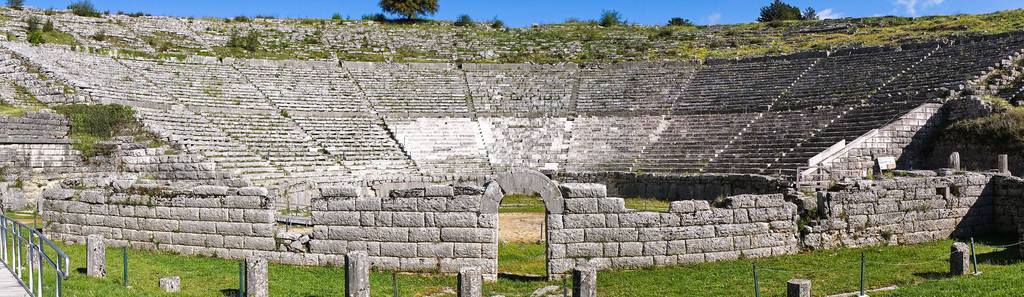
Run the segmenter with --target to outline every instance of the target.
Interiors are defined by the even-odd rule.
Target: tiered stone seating
[[[565,165],[566,171],[633,171],[634,162],[651,143],[653,136],[659,134],[659,129],[663,129],[668,126],[668,121],[661,116],[636,116],[634,117],[580,117],[574,121],[572,131],[572,138],[569,144],[568,160]]]
[[[860,103],[868,99],[872,93],[902,71],[911,67],[927,56],[934,48],[923,48],[899,50],[884,48],[867,48],[836,53],[823,60],[809,71],[773,106],[772,110],[794,110],[824,106],[828,107]]]
[[[468,65],[464,65],[470,93],[472,97],[476,113],[483,115],[541,115],[552,116],[563,115],[570,112],[572,102],[573,90],[576,80],[574,76],[578,69],[575,65],[561,66],[507,65]]]
[[[214,123],[202,116],[180,107],[170,109],[154,109],[142,107],[135,107],[138,116],[149,129],[181,145],[188,151],[201,154],[217,164],[218,168],[234,173],[244,178],[252,180],[259,180],[283,177],[285,173],[252,150],[244,143],[224,132],[221,126]]]
[[[245,80],[240,73],[229,65],[215,64],[195,64],[160,61],[124,60],[124,64],[143,75],[152,81],[157,82],[172,96],[176,98],[181,102],[193,106],[217,107],[231,109],[268,110],[272,108],[265,96],[252,84]]]
[[[367,113],[371,110],[355,82],[344,70],[338,67],[333,63],[326,65],[313,62],[274,66],[254,66],[242,64],[236,66],[246,77],[262,91],[273,104],[279,108],[290,111],[327,112],[344,112]]]
[[[273,165],[285,171],[289,177],[323,180],[337,180],[341,177],[350,178],[347,170],[338,163],[330,159],[328,152],[313,141],[311,137],[287,119],[275,114],[243,114],[212,112],[202,114],[223,129],[228,135],[249,147],[269,161]]]
[[[10,85],[10,91],[17,91],[9,94],[12,96],[7,98],[19,105],[36,105],[40,102],[55,105],[61,105],[87,102],[85,96],[75,94],[73,89],[56,80],[40,78],[57,75],[52,72],[55,67],[37,67],[15,57],[23,53],[6,49],[0,49],[0,78]],[[23,45],[19,48],[28,55],[41,56],[37,51],[25,50],[27,46]],[[35,100],[29,99],[27,95],[31,95]],[[26,91],[29,94],[18,94]]]
[[[443,64],[391,64],[390,66],[383,64],[375,64],[371,67],[361,68],[345,64],[345,66],[356,79],[360,87],[374,107],[380,112],[392,116],[447,115],[467,115],[469,111],[465,77],[463,72],[455,70],[451,65]],[[355,63],[361,65],[366,65],[361,63]]]
[[[814,134],[834,120],[843,112],[845,108],[821,108],[823,109],[775,112],[766,113],[763,117],[757,120],[745,131],[734,140],[712,160],[705,170],[706,172],[753,174],[779,174],[776,163],[799,143],[811,138]]]
[[[458,176],[480,176],[492,173],[491,167],[488,161],[480,126],[476,121],[466,118],[418,118],[414,119],[391,119],[387,120],[398,141],[423,173],[429,175]]]
[[[577,103],[578,112],[586,114],[615,114],[625,112],[658,113],[663,114],[670,110],[673,104],[687,86],[695,71],[695,64],[688,62],[663,62],[661,63],[633,63],[593,65],[581,70]]]
[[[410,174],[415,172],[415,167],[396,142],[388,134],[382,121],[375,118],[356,116],[325,116],[318,114],[304,115],[291,115],[300,127],[310,135],[313,139],[327,150],[333,158],[360,175],[374,174],[379,175],[393,175]]]
[[[648,149],[644,150],[637,161],[636,170],[646,172],[669,173],[683,173],[698,172],[704,168],[715,155],[716,151],[724,148],[737,136],[739,131],[748,127],[752,119],[756,118],[758,114],[740,114],[731,114],[693,115],[674,116],[670,119],[669,124],[661,133],[654,135],[655,139]]]
[[[566,162],[573,123],[564,118],[480,118],[480,123],[483,133],[484,140],[491,163],[497,171],[503,171],[513,168],[548,169],[560,169],[560,165]]]
[[[787,58],[765,58],[748,61],[711,61],[697,72],[687,88],[675,103],[674,112],[680,114],[726,113],[758,112],[767,111],[769,106],[786,90],[792,86],[802,74],[817,62],[820,58],[785,57]]]
[[[62,53],[61,59],[56,59],[50,64],[55,74],[68,79],[72,85],[77,86],[90,95],[94,101],[127,104],[137,103],[143,105],[151,103],[158,104],[174,104],[179,102],[162,88],[157,86],[146,77],[142,76],[109,57],[71,51]]]

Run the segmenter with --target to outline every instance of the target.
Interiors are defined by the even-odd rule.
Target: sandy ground
[[[541,233],[545,215],[542,213],[501,213],[499,216],[499,239],[504,242],[525,243],[535,243],[540,241],[542,232]]]

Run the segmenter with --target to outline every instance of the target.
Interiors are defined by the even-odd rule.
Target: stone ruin
[[[21,187],[0,187],[6,207],[35,202],[47,224],[48,237],[71,242],[85,242],[89,235],[102,235],[110,245],[239,259],[253,257],[299,265],[341,265],[349,252],[365,252],[370,266],[391,270],[454,273],[475,266],[486,279],[497,275],[497,206],[506,194],[539,194],[544,202],[548,277],[559,278],[579,267],[625,269],[790,254],[803,249],[909,243],[998,231],[1020,232],[1017,215],[1024,182],[1003,172],[965,172],[941,169],[923,148],[948,120],[984,114],[984,105],[960,104],[982,83],[1018,63],[1024,44],[1024,33],[1010,33],[929,43],[731,60],[602,64],[417,64],[219,59],[197,57],[175,60],[115,57],[82,52],[60,46],[0,42],[0,76],[49,106],[77,103],[130,105],[146,128],[177,147],[154,147],[127,137],[101,143],[107,155],[84,159],[70,147],[69,120],[46,110],[0,120],[0,155],[5,183],[23,181]],[[627,209],[622,198],[635,197],[672,201],[667,213]],[[892,178],[864,179],[883,175],[878,159],[891,158],[897,170]],[[301,221],[310,231],[284,232],[276,226],[283,221]],[[986,151],[962,151],[968,168],[992,169],[970,159]],[[13,95],[0,97],[16,107],[32,104]]]

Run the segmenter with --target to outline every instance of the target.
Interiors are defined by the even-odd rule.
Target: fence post
[[[127,251],[127,246],[123,247],[122,246],[123,264],[123,283],[126,288],[127,286],[128,264]]]
[[[865,290],[865,261],[865,252],[862,252],[861,263],[860,284],[860,296],[867,296]]]
[[[393,271],[393,275],[392,279],[393,283],[393,295],[394,297],[398,297],[399,295],[399,293],[397,281],[397,271]]]
[[[974,241],[973,237],[971,237],[970,250],[972,258],[973,264],[973,274],[976,275],[980,274],[982,272],[979,272],[976,254]]]
[[[238,296],[241,297],[245,297],[245,268],[246,264],[244,259],[243,261],[239,262],[239,268],[238,272],[239,278],[239,283]]]
[[[567,286],[567,282],[566,277],[563,276],[562,280],[563,282],[562,287],[563,297],[568,297],[569,288]]]
[[[757,265],[756,261],[754,262],[753,263],[753,271],[754,281],[755,297],[760,297],[759,290],[759,282],[758,278]]]

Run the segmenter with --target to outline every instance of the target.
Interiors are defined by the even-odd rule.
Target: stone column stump
[[[350,251],[346,256],[346,262],[345,297],[370,297],[369,278],[369,265],[368,254],[364,251]]]
[[[176,292],[180,291],[180,276],[170,276],[172,277],[167,277],[159,279],[159,287],[166,292]]]
[[[94,234],[87,237],[87,275],[94,277],[106,277],[105,252],[105,243],[103,235]]]
[[[952,152],[948,160],[948,167],[955,171],[960,171],[961,167],[960,156],[958,152]]]
[[[998,167],[997,167],[1000,174],[1008,174],[1010,173],[1008,165],[1008,155],[1004,154],[1000,154],[999,156],[998,154]]]
[[[468,267],[460,269],[458,277],[458,297],[482,297],[482,275],[479,267]]]
[[[811,281],[802,279],[792,279],[787,282],[787,297],[811,297]]]
[[[266,259],[255,257],[246,258],[246,279],[245,284],[247,297],[269,297],[268,272],[268,262]]]
[[[970,263],[970,250],[967,244],[960,242],[956,242],[951,246],[950,265],[950,275],[955,276],[963,275],[969,273]]]
[[[581,268],[579,267],[574,270],[572,275],[573,283],[572,296],[577,297],[597,297],[596,290],[597,274],[595,268]]]

